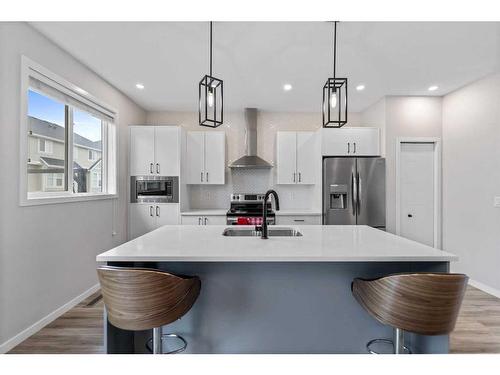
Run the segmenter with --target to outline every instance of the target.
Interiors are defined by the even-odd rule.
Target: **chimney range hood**
[[[228,167],[233,168],[239,168],[244,169],[257,168],[268,169],[273,167],[270,163],[257,156],[257,108],[245,108],[245,140],[246,154],[235,161]]]

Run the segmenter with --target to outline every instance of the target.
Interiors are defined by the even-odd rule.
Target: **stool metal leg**
[[[159,328],[153,328],[153,354],[162,354],[162,331],[161,327],[157,327]]]
[[[396,327],[393,331],[394,354],[402,354],[405,352],[404,347],[404,331]]]

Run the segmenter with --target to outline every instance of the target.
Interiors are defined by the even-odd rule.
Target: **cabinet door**
[[[351,155],[351,150],[349,146],[349,142],[350,140],[348,131],[345,131],[348,129],[321,129],[322,145],[322,156],[344,156]]]
[[[186,139],[186,172],[185,170],[187,184],[200,184],[204,183],[205,179],[204,162],[204,132],[190,131],[192,132],[187,132]]]
[[[170,126],[157,126],[155,129],[155,163],[154,170],[155,174],[163,176],[179,176],[180,162],[180,147],[179,135],[180,131],[178,127]]]
[[[151,231],[155,229],[156,225],[156,219],[154,209],[154,205],[144,204],[129,204],[129,240],[133,239]]]
[[[277,184],[295,184],[297,180],[296,156],[297,152],[297,139],[296,132],[277,132],[277,144],[276,148],[277,152],[276,158],[277,166]]]
[[[179,203],[166,203],[164,204],[156,204],[155,206],[156,228],[164,225],[175,225],[179,224]]]
[[[205,177],[204,182],[208,184],[225,184],[225,133],[218,131],[216,132],[205,132],[205,144],[204,148],[205,152]]]
[[[297,175],[297,183],[302,184],[316,184],[316,164],[321,162],[316,156],[316,137],[314,132],[297,132],[297,151],[296,155]]]
[[[208,216],[205,216],[203,219],[203,224],[206,225],[226,225],[226,216],[224,215],[212,215]]]
[[[181,219],[183,225],[202,225],[203,223],[203,217],[197,216],[187,215],[183,215]]]
[[[135,126],[130,128],[130,176],[150,175],[154,169],[154,148],[155,146],[154,127],[150,126]]]
[[[277,225],[321,225],[321,215],[298,215],[296,216],[292,215],[276,215]]]
[[[353,128],[349,129],[350,135],[351,148],[351,152],[356,156],[380,156],[379,142],[379,128]]]

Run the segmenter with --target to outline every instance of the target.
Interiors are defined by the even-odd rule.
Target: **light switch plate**
[[[496,207],[500,208],[500,196],[495,196],[494,199],[494,207]]]

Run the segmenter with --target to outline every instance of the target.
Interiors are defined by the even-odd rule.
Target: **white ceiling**
[[[343,22],[338,25],[338,76],[346,76],[349,80],[349,105],[351,111],[361,111],[385,95],[443,95],[468,83],[500,69],[500,23],[437,23]],[[197,110],[198,81],[208,72],[208,23],[192,22],[131,22],[75,23],[35,22],[33,26],[127,95],[147,110]],[[225,108],[233,110],[249,107],[277,111],[320,111],[321,88],[328,77],[332,76],[332,23],[322,22],[214,22],[214,75],[224,80]],[[286,83],[292,83],[293,90],[285,93],[281,87]],[[440,89],[432,93],[426,90],[431,85],[438,85]],[[359,84],[364,84],[367,88],[360,93],[354,89]],[[138,81],[146,86],[142,92],[134,87]]]

